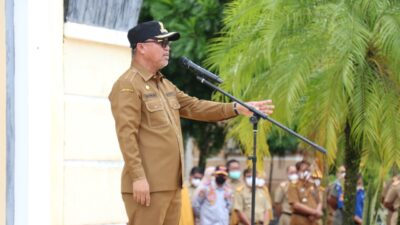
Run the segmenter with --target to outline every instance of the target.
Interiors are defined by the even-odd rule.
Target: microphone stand
[[[249,111],[253,112],[253,116],[250,117],[250,121],[253,125],[253,155],[247,158],[252,161],[252,193],[251,216],[251,225],[255,225],[255,199],[256,186],[255,184],[257,155],[256,157],[257,142],[258,124],[260,118],[267,120],[294,136],[300,139],[308,144],[317,150],[326,155],[326,150],[320,146],[309,140],[303,136],[288,128],[282,124],[271,118],[262,112],[258,110],[228,93],[202,77],[198,75],[195,77],[203,84],[221,93],[229,98],[234,101],[248,109]]]

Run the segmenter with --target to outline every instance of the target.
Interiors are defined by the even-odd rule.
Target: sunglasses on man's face
[[[167,48],[165,47],[169,46],[169,40],[167,39],[151,39],[153,40],[148,40],[143,43],[155,43],[159,44],[162,48]]]

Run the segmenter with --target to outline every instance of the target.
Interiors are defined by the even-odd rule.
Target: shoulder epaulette
[[[243,191],[245,186],[243,185],[239,185],[241,186],[237,187],[235,191],[238,192],[239,192]]]
[[[285,182],[281,182],[280,185],[282,188],[286,187],[287,186],[289,182],[287,181],[283,181]]]

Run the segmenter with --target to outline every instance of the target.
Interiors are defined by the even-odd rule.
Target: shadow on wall
[[[142,0],[95,0],[64,0],[64,9],[65,21],[82,24],[112,29],[114,30],[127,31],[137,23],[140,10],[142,4]]]

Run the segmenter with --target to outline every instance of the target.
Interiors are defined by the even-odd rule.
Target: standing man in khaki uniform
[[[235,212],[239,215],[241,225],[250,225],[251,221],[251,214],[252,192],[252,173],[251,169],[247,169],[243,172],[245,183],[245,185],[239,187],[234,197],[234,201],[233,208]],[[258,177],[256,178],[256,185],[257,185],[255,195],[255,221],[254,219],[256,225],[269,224],[271,219],[270,215],[270,211],[272,208],[270,199],[267,193],[264,189],[264,186],[261,181],[259,186],[257,182],[263,180],[262,178]]]
[[[388,190],[384,200],[384,204],[385,208],[387,208],[389,212],[387,218],[387,225],[397,225],[398,217],[398,212],[400,205],[400,180],[396,178],[399,176],[397,176],[393,181]]]
[[[280,183],[278,187],[276,188],[274,196],[274,206],[276,215],[279,217],[279,225],[290,225],[290,222],[292,213],[292,209],[288,201],[288,188],[291,183],[294,184],[298,181],[297,168],[293,165],[289,165],[291,166],[288,166],[286,171],[288,180]]]
[[[322,210],[322,206],[319,195],[319,190],[314,184],[309,181],[311,174],[309,167],[311,167],[309,163],[305,161],[301,161],[296,164],[299,176],[299,181],[295,184],[290,184],[288,191],[288,200],[292,207],[291,225],[318,225],[318,221],[323,215]]]
[[[116,130],[120,147],[125,163],[122,174],[121,190],[130,225],[141,225],[145,224],[158,225],[177,225],[180,217],[183,161],[183,146],[180,117],[205,121],[218,121],[234,117],[239,114],[252,115],[249,111],[240,105],[199,100],[189,96],[181,91],[162,75],[159,70],[168,65],[170,47],[168,42],[178,40],[180,36],[178,32],[168,32],[159,21],[152,21],[139,24],[128,32],[128,37],[132,50],[132,61],[131,66],[115,83],[109,96],[112,111],[115,121]],[[273,106],[270,100],[250,103],[255,107],[268,114],[272,114]]]
[[[243,188],[243,183],[241,178],[240,180],[242,173],[241,166],[239,161],[235,159],[230,159],[226,164],[226,166],[228,170],[228,177],[229,177],[227,181],[228,183],[231,187],[233,191],[233,195],[235,196],[235,194],[238,190],[239,189]],[[234,209],[232,209],[230,213],[230,225],[235,225],[239,224],[239,218],[236,211],[235,213]]]
[[[241,186],[242,186],[243,183],[241,179],[241,174],[242,170],[241,169],[240,163],[239,161],[235,159],[230,159],[226,164],[226,166],[228,170],[228,175],[229,179],[227,181],[229,185],[230,185],[232,189],[235,189]]]
[[[326,204],[326,197],[325,192],[326,194],[325,188],[321,186],[321,182],[323,177],[323,175],[321,171],[315,163],[313,172],[311,176],[311,180],[318,189],[319,193],[319,197],[322,207],[322,212],[323,212],[327,205]],[[318,218],[318,223],[319,225],[323,225],[323,223],[322,216],[319,220]]]

